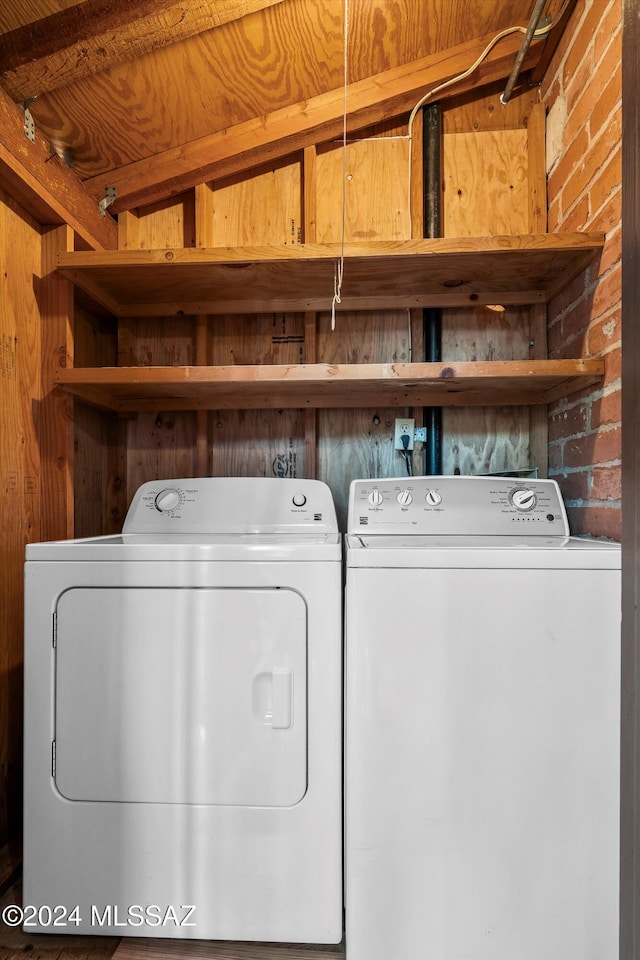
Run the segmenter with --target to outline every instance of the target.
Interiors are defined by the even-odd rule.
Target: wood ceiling
[[[94,200],[104,197],[107,186],[117,188],[112,213],[173,196],[199,183],[235,174],[342,135],[344,104],[344,16],[347,9],[347,125],[350,133],[407,113],[427,91],[470,67],[496,32],[529,22],[535,0],[347,0],[265,0],[5,0],[0,7],[0,89],[21,108],[27,102],[38,132],[59,164],[68,166]],[[500,41],[473,75],[446,90],[447,97],[509,76],[523,35],[515,32]],[[539,79],[566,23],[573,1],[547,39],[533,42],[521,77]],[[564,12],[562,0],[548,0],[540,22]]]

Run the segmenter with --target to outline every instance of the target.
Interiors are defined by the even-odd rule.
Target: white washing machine
[[[620,550],[617,544],[569,537],[564,506],[554,481],[520,481],[504,478],[424,477],[405,480],[360,480],[351,485],[348,515],[346,597],[345,915],[347,960],[614,960],[618,955],[620,648]]]
[[[341,544],[330,490],[320,481],[237,478],[206,478],[146,483],[136,493],[120,536],[28,545],[26,566],[25,687],[24,904],[28,929],[54,932],[269,941],[338,942],[342,937],[342,585]]]

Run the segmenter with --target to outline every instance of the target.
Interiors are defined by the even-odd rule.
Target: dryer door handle
[[[292,726],[293,715],[293,670],[288,667],[274,667],[272,673],[272,729],[277,730],[286,730]]]

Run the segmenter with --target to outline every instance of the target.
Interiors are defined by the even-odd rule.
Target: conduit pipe
[[[441,236],[442,225],[441,194],[441,163],[442,135],[441,110],[439,102],[423,107],[423,181],[424,185],[423,204],[423,231],[425,238],[436,238]],[[440,407],[424,407],[424,423],[427,429],[427,438],[424,450],[425,454],[425,475],[440,475],[442,471],[442,412]],[[423,313],[423,329],[425,362],[439,362],[441,358],[441,310],[437,308],[424,308]]]
[[[521,68],[536,30],[544,7],[548,0],[536,0],[532,13],[510,75],[504,92],[500,97],[500,102],[505,106],[510,98],[514,87],[519,75]]]

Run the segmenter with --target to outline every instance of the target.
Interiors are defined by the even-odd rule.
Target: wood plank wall
[[[310,476],[326,480],[333,491],[341,524],[345,523],[349,481],[362,476],[405,476],[405,463],[392,446],[393,424],[397,416],[413,416],[420,425],[422,410],[368,409],[181,412],[165,411],[140,415],[107,427],[103,415],[82,411],[76,420],[83,466],[76,465],[76,526],[83,534],[96,533],[99,515],[105,532],[116,529],[137,486],[148,479],[203,475]],[[400,239],[423,235],[420,198],[422,167],[418,117],[411,154],[411,204],[409,200],[410,153],[406,121],[392,121],[357,135],[343,148],[341,141],[319,145],[248,176],[207,184],[163,204],[119,214],[119,241],[122,249],[186,246],[223,246],[340,241],[343,233],[343,184],[345,192],[344,240]],[[222,364],[409,361],[423,359],[422,314],[404,310],[338,314],[334,330],[329,311],[317,314],[156,318],[120,321],[117,336],[118,364]],[[544,114],[533,93],[520,95],[503,108],[497,90],[479,100],[469,97],[448,103],[444,113],[444,234],[450,236],[544,231]],[[546,415],[523,408],[445,409],[443,472],[482,473],[538,467],[542,476],[546,471]],[[513,359],[545,355],[544,311],[514,308],[498,311],[483,309],[444,312],[443,359]],[[76,344],[76,363],[84,365],[95,348],[95,332]],[[423,473],[422,444],[415,445],[414,472]],[[92,329],[92,320],[75,321]],[[97,471],[104,474],[100,493]],[[348,267],[342,284],[348,287]]]
[[[546,199],[544,165],[544,106],[539,103],[536,91],[517,95],[505,106],[500,101],[502,84],[480,98],[468,96],[449,102],[443,112],[443,235],[450,237],[546,232]],[[546,407],[536,410],[523,407],[494,407],[490,408],[450,408],[443,411],[443,473],[473,474],[537,468],[540,476],[547,476]],[[513,307],[497,307],[442,311],[442,360],[502,360],[546,357],[546,314],[544,310]]]
[[[40,383],[40,326],[37,296],[41,251],[39,226],[5,194],[0,190],[0,248],[4,252],[0,275],[0,488],[2,495],[0,515],[0,720],[0,846],[18,832],[21,820],[23,569],[25,544],[40,538],[40,460],[37,431],[41,400]]]

